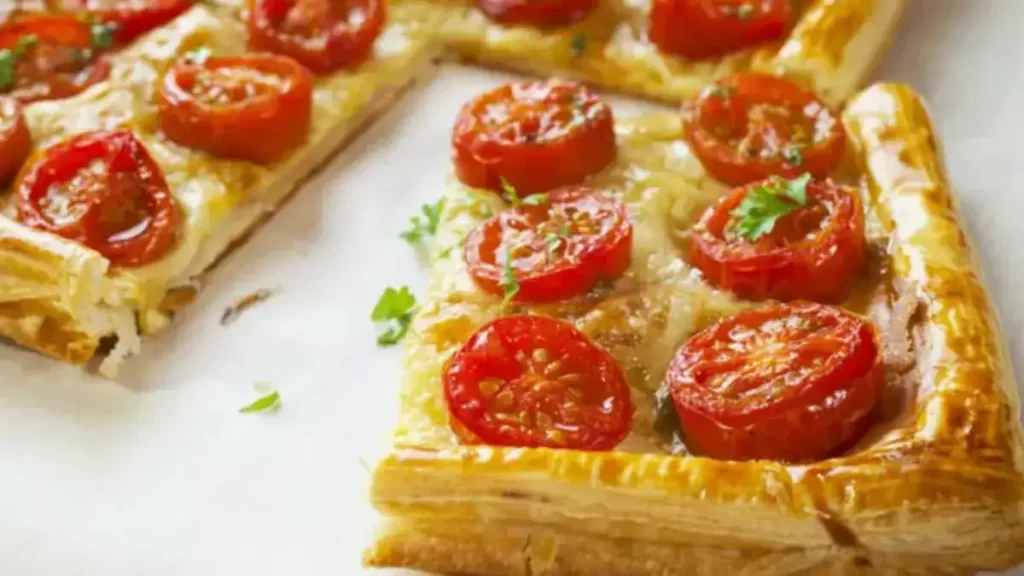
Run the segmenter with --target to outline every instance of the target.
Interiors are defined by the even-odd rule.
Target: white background
[[[421,290],[425,278],[419,261],[396,235],[421,203],[437,199],[449,169],[448,137],[457,106],[506,77],[449,66],[432,83],[414,92],[337,160],[217,272],[201,299],[130,363],[117,383],[96,379],[26,352],[0,347],[0,575],[15,576],[351,575],[361,573],[360,556],[376,520],[366,501],[368,465],[385,446],[397,404],[398,351],[378,352],[368,314],[384,286],[406,284]],[[929,99],[943,139],[955,187],[999,309],[1018,373],[1024,365],[1024,271],[1020,240],[1024,222],[1024,52],[1021,47],[1024,0],[915,0],[879,78],[910,82]],[[223,308],[240,295],[264,287],[281,287],[280,294],[225,328],[217,323]],[[274,415],[241,415],[237,410],[258,396],[257,380],[281,390],[284,407]]]

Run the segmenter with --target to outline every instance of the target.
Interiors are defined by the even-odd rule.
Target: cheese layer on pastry
[[[392,450],[374,473],[373,503],[394,518],[366,559],[373,565],[401,565],[441,571],[483,570],[497,574],[523,574],[523,557],[494,554],[493,530],[453,537],[449,527],[481,522],[523,533],[527,543],[543,543],[542,563],[555,573],[586,574],[603,542],[641,551],[646,547],[667,559],[707,554],[709,570],[732,570],[716,546],[748,551],[756,573],[788,574],[807,557],[824,566],[843,554],[862,563],[920,568],[919,573],[1009,568],[1024,559],[1024,492],[1016,388],[994,316],[956,212],[928,118],[917,95],[904,86],[881,85],[854,97],[843,116],[852,141],[847,160],[834,177],[861,190],[867,212],[868,261],[844,307],[873,316],[882,334],[888,382],[875,427],[845,455],[805,466],[769,461],[729,462],[691,456],[652,429],[652,395],[679,343],[707,323],[746,304],[708,287],[681,257],[688,230],[704,207],[725,190],[707,178],[683,141],[675,113],[618,122],[619,160],[588,181],[624,199],[635,227],[631,269],[614,284],[562,304],[501,309],[499,299],[478,290],[467,275],[457,243],[472,226],[503,205],[496,195],[451,184],[439,236],[427,301],[416,315],[407,339],[400,419]],[[637,409],[630,438],[609,452],[461,445],[451,431],[440,378],[446,361],[483,323],[515,311],[565,318],[610,352],[624,368]],[[651,559],[650,573],[687,574],[676,565]],[[637,573],[628,561],[609,574]],[[809,554],[775,554],[787,550],[808,550]]]
[[[370,118],[384,109],[419,74],[430,68],[431,48],[428,22],[398,5],[389,12],[389,24],[377,41],[374,56],[356,69],[315,79],[311,128],[307,143],[283,161],[268,166],[219,158],[175,144],[161,133],[154,89],[160,76],[186,52],[206,45],[215,56],[246,53],[245,26],[231,6],[211,9],[199,6],[116,55],[109,79],[70,99],[37,103],[26,107],[26,116],[36,147],[42,149],[79,132],[125,128],[133,131],[163,170],[173,195],[184,212],[174,249],[155,263],[132,269],[110,269],[105,260],[92,251],[53,236],[29,230],[16,222],[9,194],[0,199],[0,265],[0,302],[8,308],[0,308],[0,332],[23,344],[74,362],[86,361],[102,336],[116,334],[121,344],[106,366],[112,369],[122,354],[138,348],[134,316],[145,334],[159,329],[168,321],[165,300],[170,289],[189,286],[241,236],[272,212],[289,194]],[[51,340],[73,340],[76,352],[59,350],[64,343]],[[46,315],[33,312],[33,307],[60,311]]]
[[[892,35],[906,0],[823,0],[799,2],[801,16],[788,38],[781,42],[744,50],[719,58],[695,61],[662,54],[646,37],[646,20],[650,3],[643,0],[600,0],[595,11],[573,26],[543,30],[526,26],[508,26],[490,21],[472,0],[399,0],[427,14],[440,16],[439,38],[459,57],[533,74],[572,77],[623,92],[673,102],[694,94],[714,78],[749,68],[773,71],[804,79],[825,100],[832,104],[846,100],[864,81]]]

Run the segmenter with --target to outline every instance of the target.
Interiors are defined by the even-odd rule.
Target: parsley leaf
[[[114,42],[114,34],[120,26],[114,23],[93,23],[90,28],[92,45],[99,48],[109,48],[113,46]]]
[[[243,407],[238,411],[241,413],[255,413],[260,412],[275,411],[279,409],[281,405],[281,400],[280,393],[275,390],[264,396]]]
[[[710,88],[706,93],[706,97],[711,97],[728,98],[732,96],[736,89],[735,87],[730,85],[724,86],[715,86]]]
[[[574,58],[581,58],[585,52],[588,45],[589,39],[585,34],[576,34],[571,38],[570,47]]]
[[[37,36],[33,34],[29,34],[24,36],[19,37],[13,51],[14,58],[22,58],[30,48],[38,44],[39,40]]]
[[[390,346],[398,343],[406,334],[412,319],[412,311],[416,304],[416,300],[407,286],[403,286],[397,290],[389,286],[382,294],[371,313],[371,320],[377,323],[388,322],[388,328],[377,337],[377,344],[381,346]]]
[[[196,64],[202,64],[206,62],[212,53],[208,47],[204,46],[199,47],[189,51],[184,54],[184,58]]]
[[[546,204],[548,199],[546,194],[538,193],[529,195],[524,198],[520,198],[515,187],[510,184],[506,179],[502,178],[501,185],[509,203],[513,206],[529,205],[530,206],[538,206]]]
[[[561,245],[563,241],[563,237],[554,233],[550,233],[545,236],[544,241],[547,246],[547,252],[553,254],[556,252]]]
[[[506,306],[519,291],[520,286],[515,276],[515,272],[513,267],[511,254],[507,246],[504,255],[504,265],[501,282],[498,284],[504,292],[504,297],[502,303],[502,307]]]
[[[736,235],[754,242],[772,231],[778,219],[806,205],[806,189],[811,177],[809,173],[792,180],[773,179],[760,186],[752,188],[740,204],[729,214],[737,219],[732,225],[732,230]]]
[[[736,14],[739,19],[744,20],[748,19],[753,16],[754,12],[754,7],[748,3],[740,4],[736,9]]]
[[[787,164],[794,166],[799,166],[803,164],[803,153],[801,148],[797,145],[792,145],[792,144],[785,147],[782,151],[783,158]]]
[[[9,49],[2,49],[0,52],[0,90],[7,90],[14,87],[16,75],[16,58],[13,52]]]
[[[440,218],[446,204],[446,200],[442,198],[433,204],[425,204],[421,206],[421,211],[424,217],[416,216],[410,217],[410,223],[408,229],[400,233],[400,237],[410,244],[416,244],[423,240],[426,236],[430,236],[436,234],[440,222]]]

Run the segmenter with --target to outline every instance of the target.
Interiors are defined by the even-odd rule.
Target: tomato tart
[[[386,518],[365,563],[462,574],[958,574],[1007,569],[1024,560],[1024,488],[1015,383],[995,317],[960,222],[929,118],[919,97],[908,87],[881,83],[855,95],[844,108],[832,108],[819,94],[792,80],[746,72],[718,79],[673,111],[615,120],[612,158],[541,187],[531,172],[512,163],[492,163],[499,185],[461,166],[461,115],[453,131],[453,180],[438,208],[429,296],[407,320],[401,413],[392,448],[374,472],[371,500]],[[530,152],[561,167],[559,148],[538,143]],[[512,114],[494,115],[497,134]],[[514,84],[484,95],[516,93]],[[558,101],[550,101],[549,118],[558,118]],[[591,132],[582,141],[592,147],[601,137]]]

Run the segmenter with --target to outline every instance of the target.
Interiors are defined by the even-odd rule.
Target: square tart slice
[[[480,7],[480,0],[396,0],[404,4],[415,4],[425,13],[441,15],[438,36],[453,55],[460,59],[543,77],[554,76],[570,78],[615,91],[675,103],[694,94],[713,79],[733,72],[752,69],[806,78],[822,99],[835,106],[863,85],[893,35],[906,0],[801,0],[791,3],[793,25],[775,40],[698,59],[688,59],[661,51],[648,38],[648,16],[652,2],[641,0],[597,0],[594,10],[571,25],[540,28],[523,23],[500,23],[488,17]],[[535,3],[551,9],[568,2],[533,0],[520,5]],[[742,27],[745,15],[741,8],[735,17]]]
[[[857,94],[841,114],[850,140],[844,165],[832,178],[856,187],[864,199],[869,258],[843,307],[871,317],[879,328],[887,383],[873,429],[841,456],[798,466],[770,460],[726,461],[691,455],[654,431],[653,396],[675,351],[694,330],[753,305],[708,287],[682,257],[679,243],[704,208],[726,190],[706,175],[682,138],[677,114],[659,114],[617,122],[618,160],[588,182],[624,200],[635,228],[631,267],[621,279],[581,297],[555,305],[502,307],[499,298],[480,292],[469,278],[457,244],[468,229],[503,204],[495,195],[454,184],[449,189],[427,301],[417,313],[407,338],[399,425],[391,452],[380,463],[373,478],[372,501],[386,519],[365,561],[370,566],[399,566],[446,573],[539,575],[740,574],[962,574],[1010,568],[1023,560],[1021,442],[1016,386],[995,315],[958,215],[933,128],[920,98],[907,86],[882,84]],[[615,450],[603,452],[461,444],[451,430],[440,374],[449,358],[484,323],[508,313],[550,315],[570,322],[620,362],[636,407],[631,433]]]
[[[0,336],[72,364],[84,364],[95,356],[105,340],[116,339],[116,344],[100,365],[101,372],[112,376],[122,359],[140,348],[140,334],[152,334],[168,324],[175,311],[193,300],[204,276],[221,257],[271,214],[338,149],[381,113],[419,77],[433,70],[434,52],[426,21],[399,6],[391,10],[387,24],[368,59],[355,69],[313,77],[311,125],[305,143],[282,159],[266,164],[220,158],[173,142],[161,131],[155,86],[165,71],[189,52],[205,46],[213,56],[232,56],[247,53],[246,29],[236,5],[205,6],[199,5],[114,56],[108,79],[69,99],[34,103],[25,107],[25,116],[37,152],[76,134],[99,130],[129,129],[144,146],[162,172],[181,212],[173,248],[155,261],[135,268],[117,267],[101,254],[79,244],[20,224],[10,192],[0,198]]]

